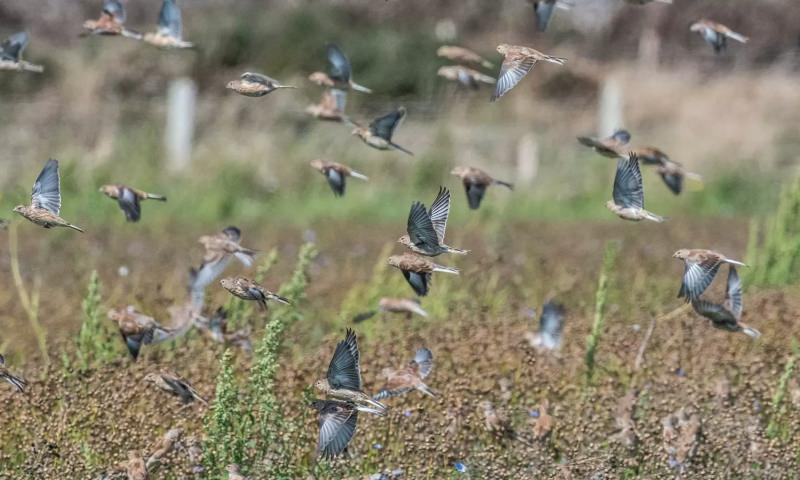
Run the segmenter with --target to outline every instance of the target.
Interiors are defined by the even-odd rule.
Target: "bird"
[[[5,360],[4,356],[0,353],[0,378],[6,381],[14,387],[18,392],[23,393],[27,383],[23,378],[11,374],[5,365]]]
[[[414,314],[424,317],[428,317],[428,313],[424,310],[417,299],[393,298],[384,297],[379,300],[377,309],[361,313],[355,316],[352,320],[356,323],[364,321],[372,317],[379,312],[404,313],[408,319]]]
[[[631,154],[626,157],[618,158],[616,173],[613,188],[613,200],[609,200],[606,204],[607,208],[622,219],[633,221],[649,220],[660,223],[665,219],[644,209],[644,198],[642,178],[637,155]]]
[[[431,206],[430,210],[426,210],[425,205],[417,201],[412,203],[407,222],[407,233],[399,238],[398,242],[418,254],[434,257],[444,253],[452,253],[462,255],[466,255],[468,251],[447,246],[444,241],[451,200],[449,189],[440,186],[437,196]]]
[[[387,368],[383,370],[382,374],[387,380],[383,387],[372,397],[375,400],[381,400],[402,395],[416,389],[423,394],[433,397],[437,395],[422,381],[430,374],[433,367],[433,356],[431,351],[426,348],[421,348],[416,351],[414,358],[404,367],[400,369],[395,369]]]
[[[742,283],[735,267],[732,264],[729,269],[724,303],[719,304],[700,298],[696,299],[691,302],[693,308],[698,314],[711,320],[713,326],[720,329],[735,332],[742,332],[754,339],[759,338],[761,334],[755,329],[744,324],[740,323],[743,309],[742,288]]]
[[[438,48],[437,51],[437,56],[460,63],[470,63],[480,65],[486,68],[492,68],[494,65],[473,51],[463,47],[457,46],[450,46],[446,45]]]
[[[100,187],[99,191],[112,199],[116,199],[120,208],[124,214],[128,222],[137,222],[141,217],[141,209],[140,202],[149,199],[166,202],[168,198],[165,196],[146,192],[135,188],[120,184],[108,184]]]
[[[286,88],[295,89],[298,87],[288,85],[284,85],[272,78],[258,73],[247,72],[242,74],[238,80],[233,80],[227,83],[226,88],[245,96],[252,97],[262,97],[278,89]]]
[[[220,282],[221,286],[235,296],[244,300],[248,300],[257,301],[263,310],[267,310],[267,300],[273,300],[286,305],[291,305],[291,302],[286,298],[270,291],[255,282],[244,277],[239,276],[237,277],[231,277],[223,278]]]
[[[432,274],[435,272],[440,272],[458,275],[460,271],[456,268],[442,266],[435,263],[429,259],[412,253],[407,253],[400,255],[393,255],[388,258],[388,264],[401,270],[406,280],[418,296],[426,296],[429,291]]]
[[[193,43],[182,40],[182,21],[180,9],[177,4],[177,0],[163,0],[159,14],[158,27],[157,31],[146,33],[143,38],[145,42],[160,48],[168,48],[181,49],[194,48]]]
[[[145,480],[149,479],[146,464],[143,457],[140,452],[132,450],[128,452],[128,460],[126,463],[126,472],[128,480]]]
[[[544,61],[560,65],[564,65],[568,59],[544,54],[532,48],[506,44],[502,44],[497,47],[497,52],[504,56],[495,91],[489,100],[492,102],[498,100],[520,82],[533,68],[538,61]]]
[[[240,473],[240,469],[239,465],[235,464],[230,464],[226,466],[226,471],[228,474],[228,480],[247,480],[250,478],[244,476]]]
[[[379,150],[386,150],[395,149],[407,154],[413,156],[412,152],[391,141],[395,130],[405,117],[407,112],[402,106],[383,116],[377,118],[366,127],[355,124],[351,134],[360,137],[366,144]]]
[[[687,302],[698,300],[702,294],[712,282],[722,264],[726,263],[730,265],[741,266],[748,266],[740,261],[733,260],[726,257],[722,254],[711,250],[703,249],[680,249],[673,254],[673,258],[684,260],[685,267],[681,285],[677,298],[685,298]]]
[[[141,40],[142,36],[140,33],[129,30],[124,26],[126,19],[126,12],[124,6],[120,0],[104,0],[100,17],[96,20],[88,19],[83,24],[84,31],[83,36],[92,35],[122,36],[134,39]]]
[[[166,455],[178,446],[183,447],[179,442],[183,434],[183,429],[179,428],[171,428],[148,450],[152,452],[146,462],[146,466],[149,468],[161,460]]]
[[[665,185],[676,195],[681,194],[685,177],[696,181],[702,183],[702,177],[695,173],[686,171],[680,163],[671,160],[667,154],[657,148],[651,147],[644,147],[640,148],[631,149],[630,152],[635,153],[642,164],[655,166]]]
[[[107,317],[118,324],[119,330],[131,356],[135,362],[139,355],[142,346],[160,343],[176,336],[177,332],[173,329],[161,326],[155,319],[138,311],[132,306],[128,306],[123,309],[109,309],[107,313]]]
[[[332,459],[343,453],[354,436],[357,424],[358,410],[353,402],[345,401],[314,399],[310,405],[319,412],[319,435],[317,449],[317,455],[325,459]]]
[[[545,32],[555,9],[558,8],[569,10],[569,6],[566,2],[559,0],[545,0],[541,1],[531,1],[537,25],[539,31]]]
[[[560,348],[562,335],[565,309],[562,305],[549,300],[543,307],[539,320],[539,327],[538,332],[534,333],[527,332],[526,337],[532,347],[545,350],[556,350]]]
[[[314,72],[309,76],[309,80],[322,86],[333,87],[343,90],[353,90],[369,94],[372,90],[354,82],[352,78],[352,68],[349,60],[340,48],[335,44],[329,44],[326,49],[327,58],[329,64],[328,73],[322,72]]]
[[[0,44],[0,61],[18,64],[22,59],[22,53],[29,43],[29,37],[27,33],[23,31],[12,34],[1,43]]]
[[[478,209],[485,194],[487,188],[492,185],[501,185],[513,191],[513,184],[511,183],[495,179],[483,170],[474,167],[464,166],[456,166],[451,170],[450,174],[456,176],[461,179],[465,189],[470,209]]]
[[[334,88],[326,88],[323,93],[319,103],[310,105],[306,108],[306,112],[315,118],[325,121],[344,122],[350,122],[345,113],[347,94],[345,90]]]
[[[587,136],[581,136],[577,137],[578,142],[585,146],[592,148],[598,153],[609,158],[618,158],[628,153],[622,148],[630,142],[631,136],[627,130],[621,129],[616,129],[609,137],[603,138],[598,138]]]
[[[722,24],[706,19],[702,19],[695,22],[690,25],[690,31],[699,33],[707,43],[713,47],[715,53],[720,53],[726,49],[727,45],[727,39],[730,38],[741,43],[747,43],[749,39],[745,36],[734,31]]]
[[[386,413],[387,407],[383,404],[373,399],[362,390],[362,382],[360,370],[360,355],[355,332],[348,328],[344,340],[338,342],[325,377],[314,382],[314,388],[334,399],[352,403],[356,409],[382,416]]]
[[[549,400],[544,399],[540,404],[538,408],[538,415],[533,425],[533,438],[536,440],[543,440],[549,435],[552,430],[554,421],[552,416],[548,413],[549,407]]]
[[[323,174],[326,178],[335,196],[343,197],[346,187],[346,178],[351,177],[366,181],[369,181],[368,177],[358,172],[353,170],[349,167],[336,162],[329,161],[321,159],[315,159],[310,162],[311,166]]]
[[[31,205],[27,206],[23,205],[17,206],[12,210],[30,221],[45,228],[66,227],[84,233],[83,229],[69,223],[59,216],[61,207],[60,178],[58,161],[54,159],[49,159],[37,178],[32,188]]]
[[[479,89],[481,83],[492,85],[496,84],[496,79],[490,76],[473,69],[459,65],[443,66],[437,71],[437,75],[451,81],[457,82],[461,85],[475,90]]]
[[[219,233],[212,235],[202,235],[197,241],[204,246],[205,250],[202,264],[198,269],[194,269],[189,273],[192,279],[190,290],[199,292],[212,283],[227,267],[234,257],[246,267],[251,267],[257,251],[241,246],[241,230],[235,226],[229,226]]]
[[[483,411],[484,417],[484,428],[496,437],[502,439],[508,438],[513,439],[518,439],[518,437],[506,415],[496,409],[491,401],[485,400],[480,402],[480,406]]]
[[[159,373],[149,373],[144,377],[144,381],[151,383],[160,389],[180,398],[185,405],[197,400],[205,405],[209,404],[188,382],[173,372],[163,368]]]

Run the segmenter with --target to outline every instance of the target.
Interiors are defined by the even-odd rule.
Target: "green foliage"
[[[101,300],[101,284],[96,271],[91,272],[86,295],[82,302],[82,309],[84,316],[77,342],[77,367],[80,372],[105,364],[117,357],[117,343],[113,341],[113,326],[103,319]]]
[[[594,319],[591,332],[587,339],[587,350],[585,355],[586,373],[587,382],[591,381],[594,372],[596,352],[605,323],[605,314],[608,292],[608,280],[613,271],[614,266],[618,252],[618,245],[614,242],[608,242],[605,247],[602,269],[599,276],[596,295]]]
[[[785,365],[783,373],[779,380],[778,386],[773,396],[770,411],[770,417],[766,432],[768,438],[784,437],[787,435],[786,426],[782,420],[784,412],[783,400],[785,396],[788,384],[793,375],[800,350],[796,341],[792,340],[794,352]]]
[[[239,393],[234,374],[231,349],[226,349],[221,360],[215,396],[212,407],[212,411],[205,424],[206,436],[203,449],[204,456],[203,461],[209,478],[221,478],[226,465],[233,463],[242,464],[244,457],[244,439],[241,434],[242,420],[239,408]]]

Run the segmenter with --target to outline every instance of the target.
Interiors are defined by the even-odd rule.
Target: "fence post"
[[[517,183],[526,185],[532,183],[538,173],[539,161],[539,147],[534,133],[525,133],[519,140],[517,144],[516,166],[517,172]]]
[[[164,138],[167,156],[167,163],[170,170],[176,171],[185,169],[189,165],[191,158],[196,97],[197,91],[194,81],[188,78],[180,78],[171,82],[168,89],[167,110],[167,121]]]
[[[607,136],[612,134],[616,129],[624,127],[623,110],[623,94],[621,85],[619,79],[613,76],[609,76],[604,79],[601,85],[598,119],[599,126],[598,133],[602,136]]]

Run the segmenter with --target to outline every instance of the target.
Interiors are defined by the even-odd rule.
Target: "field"
[[[352,0],[311,7],[302,1],[183,2],[185,35],[201,46],[192,52],[165,52],[120,38],[77,38],[81,21],[97,15],[95,2],[54,4],[48,17],[22,2],[0,6],[0,36],[25,26],[34,37],[25,59],[45,65],[45,75],[0,72],[0,108],[9,114],[0,131],[0,215],[11,222],[0,230],[0,349],[9,371],[28,380],[24,395],[0,382],[0,479],[123,478],[129,450],[148,459],[168,430],[181,428],[181,439],[150,467],[150,479],[226,479],[225,465],[236,462],[251,479],[388,479],[400,469],[406,479],[798,478],[800,459],[800,373],[797,317],[800,313],[800,97],[795,26],[800,9],[789,2],[698,1],[689,5],[605,8],[606,0],[586,0],[585,9],[559,13],[547,34],[536,33],[512,0],[491,8],[473,2],[381,1],[382,7]],[[189,270],[204,258],[197,237],[218,232],[230,224],[242,228],[242,245],[258,250],[254,268],[233,262],[224,274],[263,278],[263,285],[293,300],[292,307],[271,303],[268,313],[230,295],[215,282],[206,291],[204,316],[226,307],[231,330],[245,330],[252,348],[216,342],[198,328],[166,343],[145,347],[133,362],[107,310],[132,305],[166,325],[176,325],[168,310],[188,301]],[[335,348],[350,327],[358,334],[364,390],[374,394],[383,384],[382,369],[402,367],[423,345],[434,353],[434,369],[426,381],[437,397],[413,393],[386,401],[390,408],[384,419],[362,413],[347,454],[333,461],[317,459],[318,418],[310,404]],[[579,145],[574,137],[602,131],[607,108],[632,134],[635,146],[655,145],[704,178],[674,197],[651,168],[643,167],[646,207],[668,218],[664,224],[622,222],[605,209],[614,177],[615,163]],[[395,240],[405,231],[408,208],[415,199],[430,204],[441,184],[453,192],[447,244],[470,250],[467,256],[441,255],[435,261],[460,268],[460,276],[435,273],[430,294],[420,300],[428,318],[382,313],[357,324],[353,317],[376,308],[380,297],[414,298],[412,290],[386,257],[404,250]],[[341,125],[314,121],[303,112],[322,92],[304,77],[325,65],[324,45],[333,38],[349,52],[359,82],[374,88],[375,95],[349,94],[348,112],[362,122],[404,104],[410,113],[394,138],[416,156],[370,150]],[[436,79],[436,50],[451,25],[459,27],[451,41],[473,47],[498,64],[493,45],[509,40],[570,58],[567,67],[540,65],[507,98],[488,104],[489,88],[472,93]],[[684,264],[671,256],[678,248],[709,248],[746,262],[743,322],[761,331],[760,339],[716,329],[677,296]],[[29,199],[30,185],[49,156],[60,160],[64,217],[87,231],[41,230],[10,211]],[[164,144],[167,91],[176,78],[192,78],[198,91],[190,163],[182,169],[171,165]],[[752,41],[718,56],[685,26],[700,15],[711,15],[752,35]],[[469,210],[460,181],[449,173],[454,165],[476,165],[515,185],[514,191],[492,186],[479,210]],[[115,203],[96,190],[114,181],[167,195],[167,203],[146,201],[140,223],[127,223]],[[559,302],[566,309],[562,349],[541,352],[528,341],[547,301]],[[302,87],[251,100],[223,89],[227,81],[251,69]],[[371,177],[366,183],[350,179],[345,197],[337,199],[309,162],[316,157],[339,161]],[[209,403],[185,404],[143,380],[163,367],[181,374]],[[130,2],[129,24],[148,25],[161,1]],[[485,401],[510,422],[505,432],[488,431]],[[615,106],[599,107],[610,84],[622,93]],[[723,299],[725,267],[707,295]],[[656,54],[642,46],[645,35],[657,35]],[[679,428],[664,427],[672,414],[682,417]]]

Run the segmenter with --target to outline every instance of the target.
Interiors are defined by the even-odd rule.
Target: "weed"
[[[587,383],[591,382],[594,371],[596,351],[605,325],[605,314],[608,291],[608,280],[613,270],[619,247],[615,242],[608,242],[605,247],[602,269],[599,276],[596,295],[594,319],[591,332],[587,340],[587,348],[585,356],[586,374]]]

